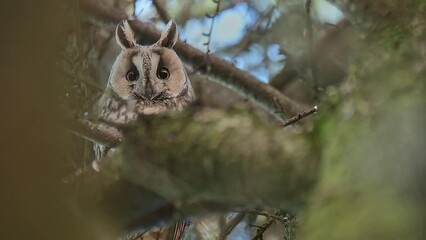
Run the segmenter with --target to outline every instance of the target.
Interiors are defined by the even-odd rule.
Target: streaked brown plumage
[[[178,38],[178,30],[176,25],[172,20],[168,23],[166,28],[162,33],[160,38],[155,44],[148,46],[142,46],[137,43],[134,37],[134,33],[126,19],[117,25],[116,32],[116,40],[122,49],[121,53],[117,56],[112,68],[105,91],[98,103],[97,110],[97,114],[101,121],[105,123],[112,123],[115,125],[124,125],[142,115],[159,113],[168,110],[180,110],[194,100],[194,92],[190,81],[182,62],[177,55],[173,48]],[[105,146],[99,145],[95,146],[96,159],[101,160],[108,150]],[[95,161],[93,165],[95,170],[99,170],[98,161]]]
[[[172,48],[176,42],[178,37],[177,25],[173,21],[169,22],[166,29],[162,34],[160,38],[155,44],[148,46],[142,46],[136,43],[132,29],[126,20],[117,25],[116,36],[117,43],[121,46],[122,50],[116,59],[113,65],[105,92],[99,103],[100,116],[103,120],[113,122],[119,124],[124,124],[137,117],[138,114],[148,114],[157,113],[171,109],[175,109],[180,110],[194,99],[194,94],[191,83],[186,72],[182,62]]]

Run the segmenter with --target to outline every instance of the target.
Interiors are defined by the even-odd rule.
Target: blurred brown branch
[[[152,2],[156,9],[160,17],[164,23],[166,23],[170,21],[170,16],[166,8],[166,3],[162,0],[152,0]]]
[[[317,161],[312,148],[305,146],[290,151],[285,147],[295,141],[300,141],[302,136],[288,137],[266,123],[261,124],[246,114],[235,115],[227,113],[208,115],[207,120],[204,116],[207,112],[197,115],[183,112],[170,115],[157,115],[147,116],[137,124],[123,131],[126,141],[108,158],[104,160],[104,171],[98,174],[88,171],[79,176],[72,185],[79,185],[78,189],[89,189],[82,198],[102,209],[108,209],[105,216],[114,220],[118,226],[124,226],[128,230],[134,230],[140,227],[153,225],[157,223],[175,221],[187,216],[196,216],[203,213],[223,212],[246,206],[252,206],[254,199],[272,206],[283,207],[295,213],[305,201],[306,194],[314,186]],[[112,147],[121,142],[122,137],[120,133],[97,126],[92,122],[85,120],[75,120],[69,119],[67,124],[71,130],[84,137]],[[140,191],[148,191],[155,194],[157,198],[150,198]],[[225,232],[229,232],[234,224],[230,224]],[[262,148],[254,147],[267,142]],[[135,202],[141,203],[134,207]],[[152,125],[156,130],[152,132]]]
[[[291,116],[295,115],[302,111],[301,106],[290,99],[271,86],[260,81],[252,76],[248,73],[237,69],[234,65],[211,55],[206,58],[206,54],[179,40],[175,47],[175,49],[181,58],[196,69],[202,74],[208,75],[210,79],[219,83],[233,90],[259,105],[279,119],[284,120]],[[106,7],[94,0],[81,0],[81,5],[98,18],[93,23],[99,24],[105,27],[105,23],[112,29],[115,23],[126,18],[125,14]],[[138,20],[131,20],[130,24],[137,34],[140,40],[145,43],[153,43],[159,38],[160,32],[154,26],[142,22]]]
[[[123,141],[123,137],[122,133],[115,128],[103,124],[101,125],[96,124],[88,120],[82,119],[74,119],[70,118],[66,120],[66,122],[69,129],[76,134],[90,141],[104,145],[108,147],[115,147]]]

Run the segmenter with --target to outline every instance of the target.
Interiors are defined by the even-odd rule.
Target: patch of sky
[[[263,65],[249,71],[251,75],[252,75],[258,79],[263,82],[269,82],[269,78],[270,74],[267,67],[264,65]]]
[[[263,1],[255,0],[249,0],[250,4],[258,11],[261,12],[265,12],[269,10],[271,6],[275,4],[276,1],[274,0],[261,0]]]
[[[203,33],[206,32],[209,28],[209,26],[206,20],[207,19],[190,19],[180,29],[179,37],[184,41],[185,41],[192,46],[202,51],[206,51],[206,46],[203,44],[207,41],[207,37],[203,36]]]
[[[247,49],[235,55],[226,50],[239,43],[244,37],[248,30],[258,22],[261,29],[267,30],[280,16],[281,12],[276,8],[272,8],[277,4],[277,0],[266,0],[264,1],[252,0],[247,3],[238,3],[233,7],[220,12],[215,19],[210,45],[211,53],[216,55],[227,61],[231,62],[238,68],[249,72],[260,80],[267,83],[269,76],[274,76],[283,68],[284,64],[285,56],[280,53],[278,44],[272,43],[268,45],[252,44]],[[202,33],[207,33],[211,25],[211,19],[205,17],[191,19],[179,27],[180,39],[201,51],[206,51],[207,47],[203,44],[209,39]],[[343,14],[338,8],[324,0],[314,0],[313,5],[314,13],[319,22],[335,24],[343,18]],[[136,3],[136,13],[142,21],[149,21],[156,16],[156,12],[151,0],[138,0]],[[272,11],[270,18],[259,21],[260,17],[259,13],[264,13],[271,9]],[[164,29],[165,24],[160,21],[155,25],[160,29]],[[176,0],[169,0],[170,4],[176,3]]]
[[[267,55],[269,59],[269,60],[275,62],[284,60],[286,57],[280,51],[280,45],[276,44],[270,44],[267,48]]]
[[[259,44],[253,44],[249,47],[248,51],[246,51],[240,54],[238,57],[242,57],[244,60],[245,58],[244,65],[245,63],[244,67],[245,69],[249,69],[261,65],[263,61],[263,57],[265,53],[265,50],[263,46]]]
[[[267,65],[269,73],[270,76],[274,76],[280,72],[284,67],[286,56],[281,53],[280,49],[280,45],[276,44],[271,44],[267,46],[267,49],[266,54],[270,62]]]
[[[150,21],[156,15],[156,11],[154,11],[154,8],[151,0],[137,0],[135,4],[135,14],[140,20],[145,21],[143,22]]]
[[[257,20],[258,16],[257,12],[250,8],[248,4],[244,3],[240,3],[231,8],[226,10],[222,12],[216,17],[212,34],[211,49],[214,52],[221,49],[234,45],[240,42],[244,36],[244,34],[246,31],[247,27],[253,25],[256,20]]]
[[[247,223],[245,222],[240,222],[227,237],[226,239],[229,240],[250,240],[251,238],[250,234],[248,230],[249,228]]]

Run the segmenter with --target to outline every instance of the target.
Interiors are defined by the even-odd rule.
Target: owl
[[[98,103],[96,113],[103,127],[108,127],[128,124],[131,121],[146,114],[154,114],[170,110],[180,110],[194,100],[194,92],[190,81],[182,62],[173,49],[178,37],[177,25],[171,20],[157,42],[149,46],[141,46],[135,40],[134,33],[126,19],[117,25],[115,36],[118,44],[121,48],[121,52],[117,57],[112,67],[106,88]],[[174,239],[181,239],[187,226],[187,221],[177,223],[173,228],[161,228],[126,238],[131,239],[170,239],[170,233]],[[94,147],[96,158],[92,165],[96,172],[100,170],[101,159],[108,153],[114,150],[96,143]]]
[[[135,39],[134,34],[127,20],[124,20],[117,25],[116,32],[116,41],[122,50],[116,59],[112,67],[106,88],[97,105],[96,114],[106,128],[109,122],[113,125],[124,125],[141,115],[150,114],[154,114],[170,110],[180,110],[194,100],[195,96],[191,83],[182,62],[173,49],[178,37],[178,30],[176,24],[172,21],[169,22],[157,42],[149,46],[143,46],[138,44]],[[96,145],[95,148],[96,161],[92,164],[95,170],[99,170],[98,162],[109,149],[101,145]]]
[[[106,122],[112,122],[116,124],[125,124],[134,119],[139,115],[149,114],[153,114],[173,109],[180,110],[194,100],[194,92],[190,81],[182,62],[173,49],[172,49],[178,38],[178,30],[176,25],[172,20],[168,23],[160,38],[155,44],[148,46],[142,46],[136,43],[134,34],[127,20],[123,20],[116,28],[116,40],[122,50],[113,64],[106,89],[99,102],[99,117]]]

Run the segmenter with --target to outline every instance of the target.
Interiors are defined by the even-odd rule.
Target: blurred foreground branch
[[[274,88],[269,85],[262,82],[252,76],[248,73],[238,69],[233,65],[212,55],[208,55],[179,40],[174,48],[183,60],[201,73],[206,75],[211,79],[235,91],[250,100],[256,103],[281,120],[284,120],[299,113],[303,110],[298,104],[294,102]],[[125,14],[106,7],[99,2],[94,0],[81,0],[82,6],[93,15],[95,15],[94,23],[103,27],[114,28],[116,23],[126,18]],[[160,36],[160,32],[151,24],[144,23],[138,20],[131,20],[130,25],[137,34],[139,39],[145,44],[149,44],[158,40]]]
[[[160,17],[164,23],[168,23],[169,22],[171,18],[170,19],[170,14],[168,12],[166,8],[166,3],[164,1],[158,0],[153,0],[152,3],[155,7]]]
[[[88,120],[80,119],[67,119],[67,125],[69,129],[76,134],[90,141],[110,147],[115,147],[123,141],[123,137],[122,133],[115,128],[114,127],[110,127],[106,125],[102,125],[96,124]]]
[[[92,182],[83,177],[83,185],[79,189],[90,189],[88,199],[102,199],[96,204],[107,210],[106,215],[128,230],[132,230],[136,227],[151,225],[159,221],[166,222],[185,216],[196,216],[202,213],[234,210],[240,207],[249,207],[261,203],[288,209],[295,213],[305,202],[305,198],[315,182],[317,167],[317,162],[313,148],[303,136],[285,134],[267,123],[261,123],[248,114],[241,113],[234,115],[218,111],[207,111],[194,114],[176,113],[169,115],[161,115],[147,116],[135,125],[123,130],[126,141],[103,164],[103,170]],[[140,191],[149,191],[160,197],[165,204],[159,206],[158,199],[150,200]],[[79,128],[84,130],[80,135],[84,134],[86,129],[93,130],[97,137],[99,129],[89,127],[92,123],[85,121],[88,126]],[[147,216],[147,212],[155,212],[155,218]],[[154,211],[159,207],[166,206],[163,210]],[[85,136],[91,140],[95,137]]]

